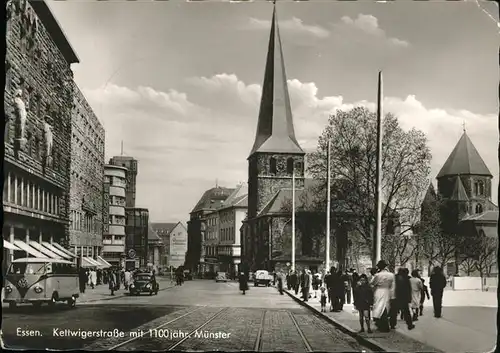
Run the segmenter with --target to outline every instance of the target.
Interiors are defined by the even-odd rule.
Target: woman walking
[[[413,317],[413,321],[418,321],[419,311],[421,300],[422,293],[423,289],[423,285],[421,280],[419,276],[418,270],[413,270],[411,274],[410,282],[411,288],[411,306]]]
[[[371,285],[374,290],[374,295],[373,316],[376,326],[383,332],[390,332],[389,323],[389,315],[391,295],[394,291],[395,281],[394,274],[388,271],[387,264],[383,259],[377,263],[378,271],[374,276],[371,282]]]
[[[111,292],[111,296],[114,296],[114,293],[116,289],[117,283],[117,277],[114,271],[110,271],[109,278],[109,288]]]

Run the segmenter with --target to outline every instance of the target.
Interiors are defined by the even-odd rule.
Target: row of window
[[[478,196],[482,196],[485,194],[485,190],[483,181],[477,181],[474,183],[474,187],[475,195]]]
[[[108,220],[109,224],[118,225],[125,225],[126,223],[126,218],[123,216],[113,215],[109,215]]]
[[[111,237],[103,237],[103,245],[125,245],[125,241],[123,237],[117,237],[119,238]]]
[[[113,195],[111,196],[110,197],[110,205],[114,206],[118,206],[125,207],[126,203],[126,202],[125,198]]]
[[[229,211],[224,211],[226,212],[220,212],[219,216],[220,218],[221,223],[229,222],[233,221],[233,212]]]
[[[82,231],[92,233],[100,233],[102,229],[102,224],[96,216],[88,214],[82,211],[76,210],[70,210],[70,230]]]
[[[104,178],[104,182],[109,183],[111,186],[126,187],[126,179],[121,177],[115,176],[109,176],[105,175]]]
[[[98,173],[103,173],[102,168],[104,164],[104,160],[96,153],[92,153],[93,151],[85,146],[84,146],[83,142],[77,140],[76,142],[72,144],[72,156],[73,160],[78,161],[76,162],[84,165],[82,166],[88,168]]]
[[[234,227],[230,227],[230,228],[221,229],[220,233],[221,235],[221,241],[233,241],[235,238]]]
[[[207,226],[215,226],[217,223],[217,218],[215,217],[211,217],[207,219]]]
[[[16,175],[11,172],[9,172],[4,182],[3,197],[4,202],[12,204],[55,215],[59,215],[60,205],[60,198],[57,196],[45,190],[40,186],[31,181]]]
[[[206,249],[206,254],[204,255],[209,256],[217,256],[217,247],[215,246],[207,246]]]
[[[82,133],[83,133],[85,137],[89,138],[92,142],[97,148],[99,152],[104,152],[104,140],[99,137],[99,133],[96,128],[95,130],[92,126],[87,120],[84,114],[77,112],[74,115],[74,119],[78,120],[76,122],[77,126],[82,127],[83,125],[83,129]],[[80,122],[81,120],[83,123],[82,125]]]

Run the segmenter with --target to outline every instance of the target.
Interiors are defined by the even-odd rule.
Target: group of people
[[[132,272],[127,269],[123,270],[113,269],[91,269],[80,267],[79,272],[79,281],[80,293],[84,294],[87,286],[93,289],[98,285],[107,284],[111,295],[114,296],[116,291],[120,289],[122,284],[126,291],[132,283],[134,275],[138,270]],[[154,277],[154,270],[153,275]]]
[[[319,295],[322,313],[327,311],[327,302],[331,303],[329,311],[336,312],[342,311],[345,304],[350,304],[353,298],[354,309],[358,312],[360,325],[363,333],[366,324],[368,332],[371,332],[371,324],[372,317],[379,330],[387,332],[396,327],[398,316],[405,321],[409,330],[413,329],[419,316],[423,315],[424,300],[433,297],[434,315],[437,318],[441,317],[443,292],[446,285],[446,279],[440,267],[435,267],[430,277],[430,295],[425,281],[418,270],[413,270],[410,275],[408,268],[400,268],[395,275],[389,270],[386,262],[382,260],[369,273],[360,275],[353,269],[347,270],[343,272],[333,267],[322,277],[320,273],[314,273],[304,268],[299,276],[294,270],[286,276],[288,290],[294,290],[297,296],[300,290],[302,299],[306,302],[314,295],[315,299]]]

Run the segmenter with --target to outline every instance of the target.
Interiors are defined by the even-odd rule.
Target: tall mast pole
[[[382,196],[382,128],[383,106],[383,81],[382,72],[380,70],[378,80],[377,114],[377,133],[376,178],[376,218],[374,240],[373,268],[381,259],[381,251],[382,229],[382,204],[381,200]]]
[[[331,201],[331,167],[330,162],[331,144],[331,140],[329,137],[327,145],[327,198],[326,221],[326,250],[325,269],[327,272],[330,267],[330,237],[331,229],[330,231]]]
[[[292,225],[292,263],[291,268],[292,266],[292,271],[295,271],[295,170],[292,175],[292,221],[291,219]]]

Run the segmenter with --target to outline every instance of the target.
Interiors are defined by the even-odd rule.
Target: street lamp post
[[[292,177],[292,258],[292,262],[291,267],[292,265],[292,271],[295,271],[295,172],[293,172]]]
[[[326,222],[326,255],[325,268],[329,270],[330,264],[330,224],[331,194],[331,174],[330,176],[331,170],[330,161],[331,141],[329,137],[327,145],[327,199]]]
[[[381,188],[382,180],[382,129],[383,103],[383,84],[382,71],[380,71],[378,79],[377,126],[376,172],[376,219],[374,239],[373,244],[374,248],[373,261],[373,268],[381,259],[381,241],[382,235],[381,231],[382,215],[382,202],[381,204],[382,192]]]

